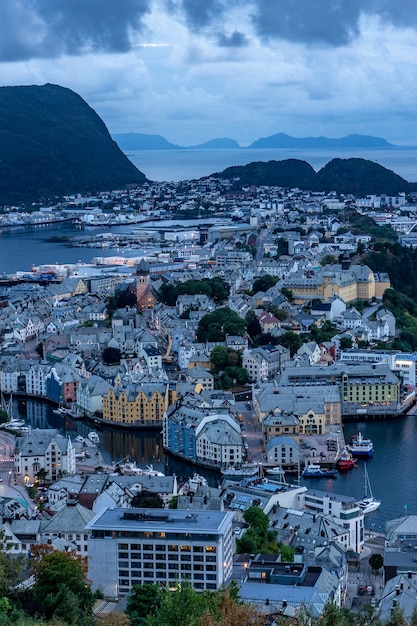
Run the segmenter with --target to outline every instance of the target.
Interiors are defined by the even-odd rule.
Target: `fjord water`
[[[257,161],[293,159],[305,160],[317,171],[334,158],[362,158],[376,162],[385,167],[392,170],[409,182],[417,182],[417,147],[395,147],[383,149],[302,149],[249,149],[197,150],[147,150],[125,151],[126,155],[146,176],[149,180],[158,181],[178,181],[195,179],[222,171],[228,167],[236,165],[243,165]]]

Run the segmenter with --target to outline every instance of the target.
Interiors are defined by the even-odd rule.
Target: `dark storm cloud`
[[[212,24],[222,17],[225,12],[225,6],[223,0],[169,0],[168,5],[171,12],[181,14],[185,16],[185,19],[189,27],[198,31],[214,25]]]
[[[131,48],[130,35],[131,31],[141,30],[142,26],[141,20],[150,9],[151,0],[0,0],[0,61],[13,61],[38,57],[51,58],[65,53],[75,55],[89,50],[107,52],[124,52]]]
[[[358,34],[358,25],[361,9],[364,4],[363,0],[270,0],[266,1],[258,0],[253,17],[253,21],[259,35],[269,38],[280,38],[292,41],[311,44],[320,43],[335,46],[345,45]]]
[[[252,5],[251,16],[258,34],[267,38],[275,38],[309,44],[323,44],[333,46],[340,46],[348,44],[359,34],[359,22],[361,14],[376,15],[384,22],[397,26],[417,26],[417,13],[415,9],[415,0],[278,0],[254,0]]]
[[[246,36],[242,33],[235,30],[231,35],[227,35],[223,33],[218,35],[218,45],[222,47],[236,47],[234,48],[244,47],[248,45],[248,40]]]

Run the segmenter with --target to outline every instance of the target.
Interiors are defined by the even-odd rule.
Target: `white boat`
[[[122,465],[123,473],[130,475],[142,476],[157,477],[164,477],[165,474],[155,469],[154,469],[152,465],[148,465],[144,468],[138,467],[135,462],[127,462]]]
[[[250,477],[254,476],[259,473],[260,469],[259,465],[255,463],[244,463],[237,466],[231,466],[221,469],[221,474],[227,478],[243,478]]]
[[[364,497],[358,501],[358,504],[364,514],[365,515],[374,511],[378,509],[382,502],[373,497],[372,491],[368,474],[366,465],[365,463],[364,470]]]
[[[92,431],[88,433],[88,438],[91,442],[95,444],[99,444],[100,442],[100,440],[98,434],[94,431]]]
[[[84,437],[80,435],[78,435],[75,440],[76,440],[77,442],[84,443]]]
[[[196,493],[199,487],[207,487],[208,483],[207,479],[203,476],[196,473],[194,473],[193,477],[188,479],[180,489],[179,492],[180,495],[186,495],[190,493]]]
[[[59,415],[63,415],[67,414],[67,409],[64,409],[66,408],[60,406],[52,411],[55,414]]]

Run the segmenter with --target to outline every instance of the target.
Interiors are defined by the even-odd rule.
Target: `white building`
[[[75,457],[75,450],[71,442],[70,437],[67,438],[59,434],[57,430],[53,429],[34,429],[32,432],[21,438],[16,438],[16,446],[14,454],[14,473],[17,480],[29,484],[35,482],[36,475],[43,468],[46,472],[46,477],[47,481],[56,480],[67,474],[74,475],[76,470]]]
[[[235,543],[232,529],[233,513],[216,511],[198,511],[142,509],[109,509],[100,512],[87,525],[85,530],[91,534],[88,543],[89,566],[88,577],[92,582],[92,590],[100,589],[107,598],[118,598],[119,594],[128,592],[134,584],[164,584],[173,585],[184,578],[188,579],[196,590],[217,590],[231,577]]]

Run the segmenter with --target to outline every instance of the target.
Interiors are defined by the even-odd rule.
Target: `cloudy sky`
[[[162,135],[172,142],[184,145],[196,144],[216,137],[232,137],[245,146],[260,137],[283,132],[299,137],[320,135],[339,137],[352,133],[370,134],[384,137],[394,143],[417,145],[417,14],[415,0],[0,0],[0,73],[2,86],[53,83],[68,87],[80,94],[102,117],[111,133],[136,132]]]

